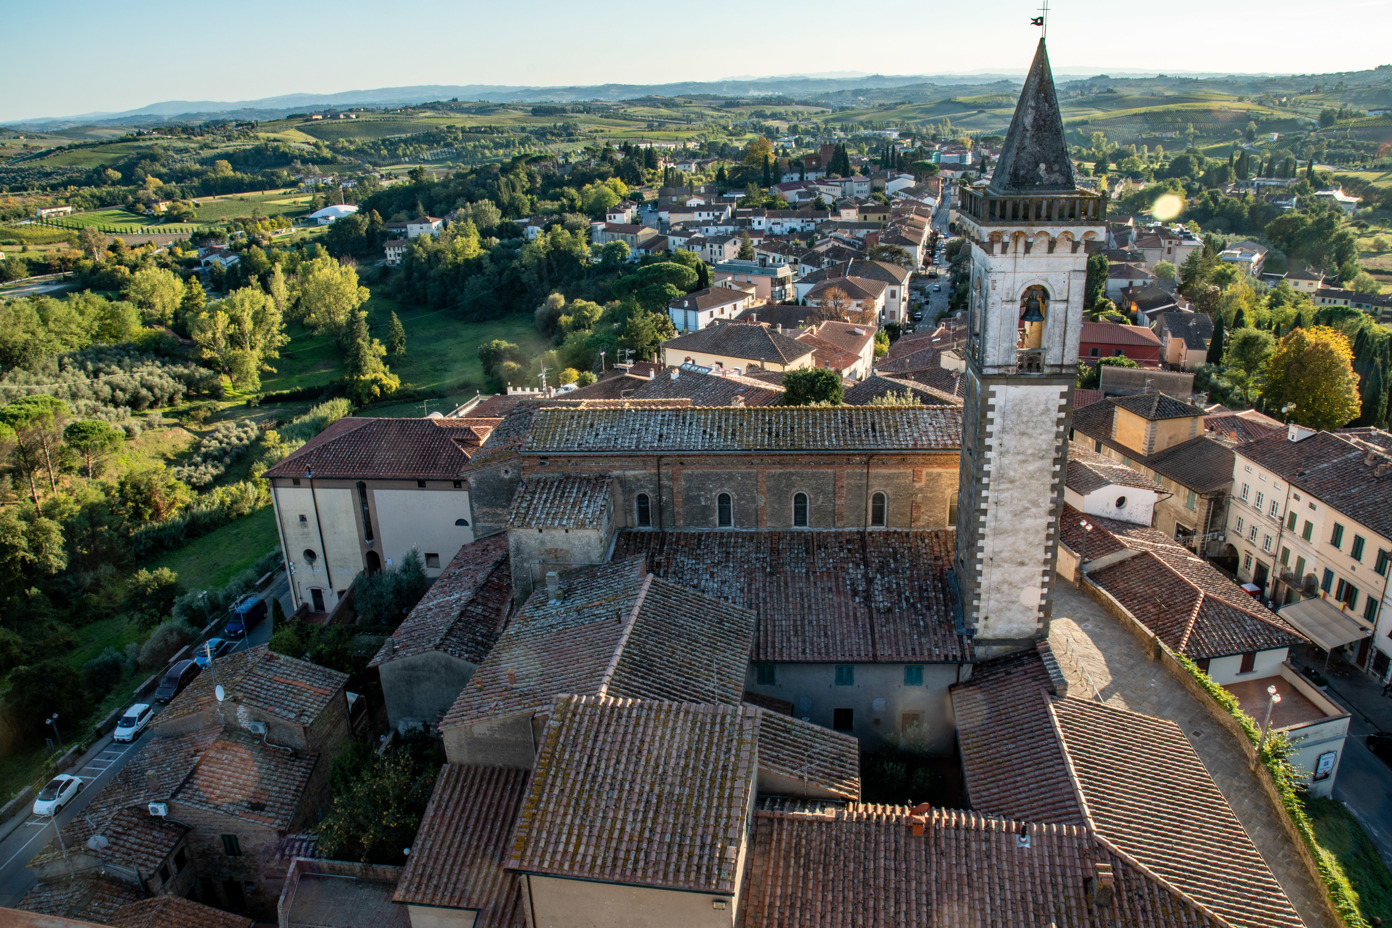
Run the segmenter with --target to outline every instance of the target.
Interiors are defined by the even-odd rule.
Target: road
[[[35,816],[26,809],[20,814],[24,821],[0,843],[0,907],[14,907],[37,880],[25,866],[55,836],[54,819]],[[94,795],[124,767],[149,738],[145,733],[129,744],[115,743],[109,734],[99,740],[79,762],[80,766],[69,771],[84,780],[83,791],[55,818],[61,828],[82,813]],[[269,616],[238,646],[237,650],[266,643],[274,630]],[[281,572],[266,592],[281,600],[284,607],[288,602],[288,578]],[[0,827],[0,834],[8,831],[10,822]],[[157,705],[156,715],[162,707]]]
[[[15,297],[30,296],[69,291],[77,288],[78,284],[75,280],[64,279],[63,275],[47,275],[47,276],[31,278],[24,282],[0,290],[0,295],[7,297]]]

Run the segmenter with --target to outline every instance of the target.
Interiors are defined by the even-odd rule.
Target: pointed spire
[[[1064,135],[1063,122],[1059,108],[1046,48],[1045,39],[1041,38],[1030,70],[1025,82],[990,185],[996,192],[1021,193],[1070,192],[1077,189]]]

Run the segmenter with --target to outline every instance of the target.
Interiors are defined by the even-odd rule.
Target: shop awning
[[[1326,600],[1319,598],[1310,598],[1286,606],[1279,611],[1280,616],[1304,634],[1323,650],[1331,651],[1346,644],[1371,636],[1371,632],[1350,616]]]

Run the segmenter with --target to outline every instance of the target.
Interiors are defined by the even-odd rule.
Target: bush
[[[175,572],[166,567],[152,570],[140,567],[131,578],[125,608],[130,617],[142,628],[151,628],[170,615],[174,603],[182,591]]]
[[[402,849],[411,844],[431,794],[444,756],[434,738],[422,729],[414,729],[380,755],[373,752],[370,745],[352,741],[335,756],[330,769],[331,807],[318,827],[321,848],[331,858],[397,865],[403,863]]]
[[[282,655],[303,659],[318,665],[352,674],[360,669],[353,648],[352,635],[346,626],[311,626],[299,621],[289,623],[282,621],[275,624],[275,630],[269,641],[269,649]]]
[[[302,443],[315,436],[325,428],[344,417],[350,412],[351,406],[348,399],[341,397],[327,400],[313,407],[304,414],[293,419],[290,423],[278,430],[279,438],[286,443]]]
[[[251,513],[269,503],[269,491],[263,484],[252,480],[248,480],[217,488],[201,496],[181,514],[163,521],[141,526],[130,535],[130,547],[133,554],[143,556],[174,548],[210,532],[228,523]]]
[[[187,428],[199,427],[218,411],[219,407],[215,402],[208,401],[191,404],[177,414],[180,423]]]
[[[125,658],[112,647],[107,647],[101,654],[85,663],[83,669],[83,681],[89,695],[96,701],[100,701],[119,683],[127,668]]]
[[[250,444],[256,440],[260,433],[255,424],[249,420],[219,423],[210,434],[201,439],[197,447],[187,461],[174,467],[173,472],[177,478],[197,489],[207,488],[224,474],[228,468],[240,458]]]
[[[429,581],[425,575],[422,558],[417,550],[412,549],[397,566],[385,568],[372,575],[361,574],[357,579],[354,602],[359,624],[394,628],[401,622],[429,588]]]
[[[194,627],[183,621],[172,620],[159,625],[142,646],[139,655],[139,664],[143,670],[153,670],[163,666],[177,652],[197,639],[198,633]]]
[[[78,671],[56,657],[40,662],[15,668],[10,675],[11,688],[5,698],[15,727],[22,734],[37,739],[53,732],[44,722],[55,713],[59,714],[59,734],[66,730],[72,738],[78,735],[80,722],[91,712],[91,706],[84,692],[82,679]]]
[[[208,621],[205,615],[213,617],[224,615],[230,605],[243,595],[251,591],[259,578],[282,562],[281,552],[278,548],[265,555],[221,589],[206,591],[205,601],[200,602],[200,591],[190,590],[177,598],[171,610],[174,620],[201,627]]]

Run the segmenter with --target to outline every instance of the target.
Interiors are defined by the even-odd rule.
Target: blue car
[[[265,618],[268,611],[266,603],[258,597],[247,595],[240,600],[232,607],[230,617],[224,628],[224,635],[234,639],[243,638]]]
[[[197,649],[194,660],[200,668],[206,669],[210,662],[209,655],[214,659],[220,658],[231,652],[236,647],[235,643],[224,638],[211,638]]]

